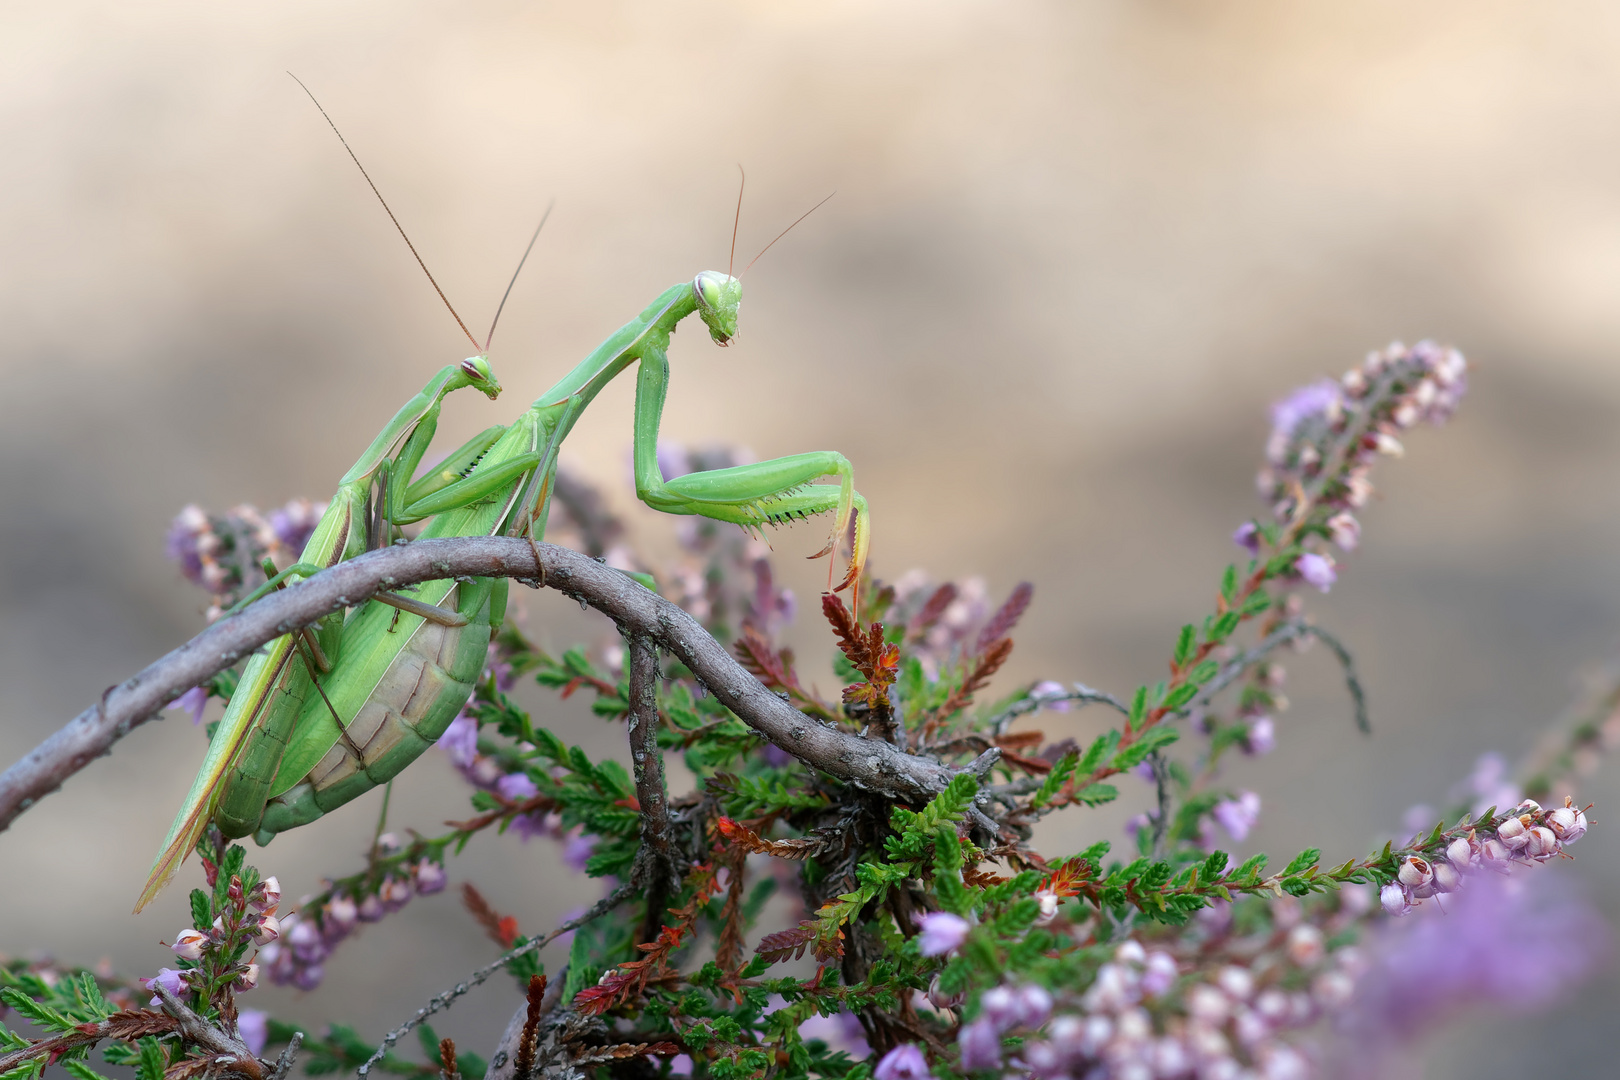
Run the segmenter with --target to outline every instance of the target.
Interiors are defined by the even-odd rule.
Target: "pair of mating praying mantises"
[[[870,541],[866,501],[854,490],[850,462],[836,451],[812,452],[664,480],[657,462],[657,437],[667,386],[669,337],[683,318],[698,313],[717,345],[726,346],[736,333],[742,285],[727,269],[672,286],[605,341],[509,426],[487,428],[417,481],[411,481],[434,435],[443,397],[455,390],[473,386],[494,400],[501,388],[487,361],[488,339],[477,355],[443,369],[393,417],[342,480],[296,564],[277,573],[245,602],[394,540],[397,527],[429,519],[420,538],[500,535],[542,538],[562,441],[601,388],[638,361],[633,457],[637,496],[653,508],[670,514],[699,515],[749,528],[836,510],[834,534],[821,554],[831,556],[854,515],[855,531],[849,571],[839,590],[858,580]],[[159,853],[135,910],[140,911],[167,884],[212,820],[228,838],[256,835],[263,843],[276,833],[305,824],[392,779],[435,741],[465,705],[486,662],[487,644],[504,619],[508,585],[505,579],[428,581],[411,598],[389,593],[273,641],[249,660],[213,737],[205,761]],[[838,484],[810,483],[832,475]]]

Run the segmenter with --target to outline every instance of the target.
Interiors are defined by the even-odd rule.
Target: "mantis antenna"
[[[289,71],[288,73],[307,94],[328,123],[380,202],[443,302],[465,334],[477,349],[478,343],[439,286],[383,197],[332,119],[307,86]]]
[[[515,283],[555,204],[555,199],[548,206],[513,274],[498,306],[482,351],[487,354],[501,313]]]
[[[835,195],[836,191],[827,196],[804,213],[761,250],[745,268],[743,274],[777,242],[812,213],[823,205]],[[740,214],[740,196],[739,198],[739,216]]]
[[[740,176],[739,193],[734,221],[734,226],[727,272],[728,277],[732,276],[735,256],[735,247],[740,221],[740,214],[746,182],[746,175],[742,165],[738,163]]]

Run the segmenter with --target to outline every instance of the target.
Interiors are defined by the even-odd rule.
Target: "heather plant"
[[[291,1070],[527,1080],[544,1077],[1189,1078],[1208,1080],[1378,1074],[1379,1062],[1447,1009],[1500,1002],[1517,1010],[1551,1000],[1589,970],[1604,928],[1579,903],[1548,896],[1541,880],[1591,824],[1569,787],[1620,734],[1620,687],[1609,691],[1515,780],[1503,761],[1488,755],[1440,811],[1418,810],[1406,833],[1360,858],[1316,850],[1235,860],[1221,845],[1244,840],[1264,810],[1260,795],[1222,780],[1228,755],[1265,756],[1286,736],[1283,655],[1317,642],[1343,666],[1351,715],[1365,730],[1369,714],[1348,648],[1311,618],[1308,596],[1334,587],[1357,546],[1377,460],[1398,455],[1414,427],[1446,421],[1464,394],[1467,364],[1454,349],[1395,345],[1279,401],[1258,484],[1264,511],[1240,525],[1210,609],[1171,635],[1164,679],[1118,695],[1072,680],[996,685],[1034,588],[1022,583],[996,603],[980,581],[936,582],[920,571],[862,581],[855,608],[833,593],[819,600],[842,692],[829,701],[809,686],[778,636],[797,611],[760,542],[710,520],[683,523],[678,563],[655,568],[635,552],[598,492],[564,473],[556,485],[551,544],[488,538],[419,541],[363,557],[271,598],[258,642],[364,594],[354,575],[392,587],[455,574],[499,574],[562,591],[610,615],[621,636],[551,656],[509,621],[492,640],[482,678],[438,745],[467,785],[468,816],[439,831],[380,832],[359,866],[334,868],[321,891],[294,904],[214,830],[172,963],[142,981],[42,962],[1,965],[0,1080],[31,1080],[50,1067],[95,1080],[92,1052],[149,1080],[208,1074],[279,1080]],[[313,989],[360,929],[449,884],[459,852],[514,837],[559,843],[569,866],[603,883],[601,900],[545,934],[520,934],[528,914],[498,912],[471,882],[460,887],[467,912],[504,951],[375,1043],[333,1017],[326,1031],[305,1033],[237,1001],[261,981]],[[168,543],[185,576],[207,589],[215,616],[262,580],[263,559],[300,546],[322,509],[298,501],[275,513],[181,511]],[[625,727],[630,765],[591,757],[514,700],[519,681],[590,699],[594,715]],[[514,1017],[486,1062],[429,1026],[473,987],[503,972],[514,980]],[[1126,772],[1153,795],[1124,836],[1094,835],[1080,851],[1037,851],[1036,823],[1118,801]],[[1083,708],[1106,710],[1108,729],[1091,740],[1049,739],[1020,719]],[[166,668],[161,693],[192,710],[235,689],[229,670],[186,679]],[[73,769],[0,776],[4,822]],[[664,475],[738,464],[735,450],[663,448]],[[112,693],[94,718],[114,728],[141,720],[140,706]],[[696,783],[672,792],[662,767],[677,754]],[[568,934],[567,959],[546,972],[539,950]],[[658,598],[619,572],[650,570],[662,588]],[[252,613],[210,627],[209,643]]]

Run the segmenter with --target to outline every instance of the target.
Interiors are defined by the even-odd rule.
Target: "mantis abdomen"
[[[326,689],[333,710],[350,719],[341,734],[325,701],[311,694],[297,720],[299,739],[287,750],[268,740],[264,744],[264,767],[275,772],[270,799],[251,829],[263,843],[276,833],[306,824],[394,777],[437,740],[464,706],[486,662],[491,631],[504,616],[507,581],[482,579],[466,582],[435,582],[416,597],[467,616],[467,625],[453,628],[373,602],[356,611],[345,628],[345,655],[388,654],[374,669],[381,673],[369,683],[343,682]]]

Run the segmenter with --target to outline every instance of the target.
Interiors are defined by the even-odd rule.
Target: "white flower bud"
[[[1188,1040],[1194,1055],[1205,1062],[1226,1057],[1230,1052],[1230,1045],[1224,1034],[1213,1025],[1208,1023],[1193,1022],[1187,1029]],[[1201,1078],[1206,1073],[1200,1072]]]
[[[279,903],[281,892],[277,876],[269,876],[262,881],[263,899],[253,904],[256,909],[265,914],[274,914]]]
[[[1546,824],[1560,841],[1567,844],[1579,839],[1585,833],[1587,825],[1584,813],[1569,805],[1550,812],[1546,818]]]
[[[1217,974],[1217,984],[1232,998],[1239,1001],[1247,1001],[1254,992],[1254,976],[1247,968],[1236,965],[1226,965]]]
[[[1380,894],[1380,902],[1385,912],[1392,916],[1403,916],[1411,910],[1411,906],[1401,885],[1397,883],[1391,883],[1382,887]]]
[[[261,924],[255,932],[254,937],[255,942],[261,946],[269,944],[280,936],[280,921],[272,915],[263,915]]]
[[[238,988],[243,991],[250,990],[258,985],[260,969],[258,963],[250,963],[245,972],[238,976],[237,983]]]
[[[1040,890],[1033,894],[1039,905],[1039,912],[1034,925],[1043,926],[1050,924],[1056,917],[1062,898],[1055,892],[1048,890]]]
[[[1433,885],[1434,891],[1440,893],[1448,893],[1456,891],[1461,885],[1461,877],[1456,868],[1450,862],[1434,862],[1433,867],[1434,874]]]
[[[1290,1003],[1286,994],[1274,987],[1261,992],[1256,999],[1254,1007],[1257,1014],[1273,1026],[1281,1025],[1288,1020],[1290,1012]]]
[[[1330,1011],[1338,1009],[1350,1001],[1354,993],[1355,984],[1353,978],[1343,971],[1328,971],[1320,974],[1312,981],[1312,993],[1316,1002],[1322,1009]]]
[[[1410,427],[1420,418],[1420,409],[1415,403],[1408,399],[1402,399],[1392,411],[1391,418],[1394,424],[1402,430]]]
[[[179,957],[190,960],[196,960],[200,958],[204,946],[208,943],[209,937],[193,928],[187,928],[178,934],[174,943],[171,948]]]
[[[1531,857],[1540,861],[1544,861],[1556,855],[1560,849],[1558,840],[1552,830],[1544,826],[1537,826],[1529,830],[1525,852]]]
[[[1141,1042],[1153,1035],[1152,1022],[1147,1011],[1140,1007],[1134,1007],[1121,1014],[1117,1021],[1117,1038],[1129,1042]]]
[[[1540,812],[1542,808],[1539,803],[1532,799],[1526,798],[1519,803],[1515,809],[1521,814]]]
[[[1465,871],[1472,866],[1473,856],[1473,849],[1468,839],[1464,837],[1458,837],[1449,844],[1445,853],[1448,861],[1459,871]]]
[[[1294,927],[1289,933],[1287,946],[1290,959],[1299,967],[1310,967],[1319,963],[1325,957],[1325,947],[1322,932],[1316,927],[1307,923],[1303,923]]]
[[[1192,987],[1187,994],[1187,1008],[1190,1016],[1212,1026],[1218,1026],[1224,1023],[1230,1011],[1230,1000],[1212,985],[1201,983]]]
[[[1366,392],[1368,385],[1366,377],[1360,368],[1353,368],[1345,372],[1340,381],[1342,386],[1350,397],[1359,397]]]
[[[1404,447],[1394,436],[1386,432],[1378,432],[1374,437],[1375,448],[1377,452],[1384,455],[1398,458],[1404,456]]]
[[[1438,396],[1438,389],[1433,381],[1425,379],[1418,383],[1412,392],[1412,400],[1422,408],[1426,409],[1432,405]]]
[[[1494,838],[1487,840],[1480,844],[1479,857],[1480,866],[1494,870],[1500,873],[1508,873],[1510,869],[1511,852],[1501,840]]]
[[[1238,1041],[1247,1047],[1252,1047],[1268,1037],[1271,1033],[1270,1027],[1261,1016],[1252,1010],[1240,1007],[1234,1014],[1233,1032]]]
[[[1521,849],[1529,842],[1527,825],[1520,817],[1508,816],[1497,827],[1497,838],[1510,849],[1515,851]]]
[[[1139,965],[1145,963],[1147,955],[1143,946],[1135,940],[1127,940],[1115,949],[1114,960],[1124,963]]]
[[[1403,860],[1398,871],[1398,880],[1406,888],[1416,890],[1429,885],[1433,878],[1433,871],[1429,863],[1419,856],[1410,855]]]

